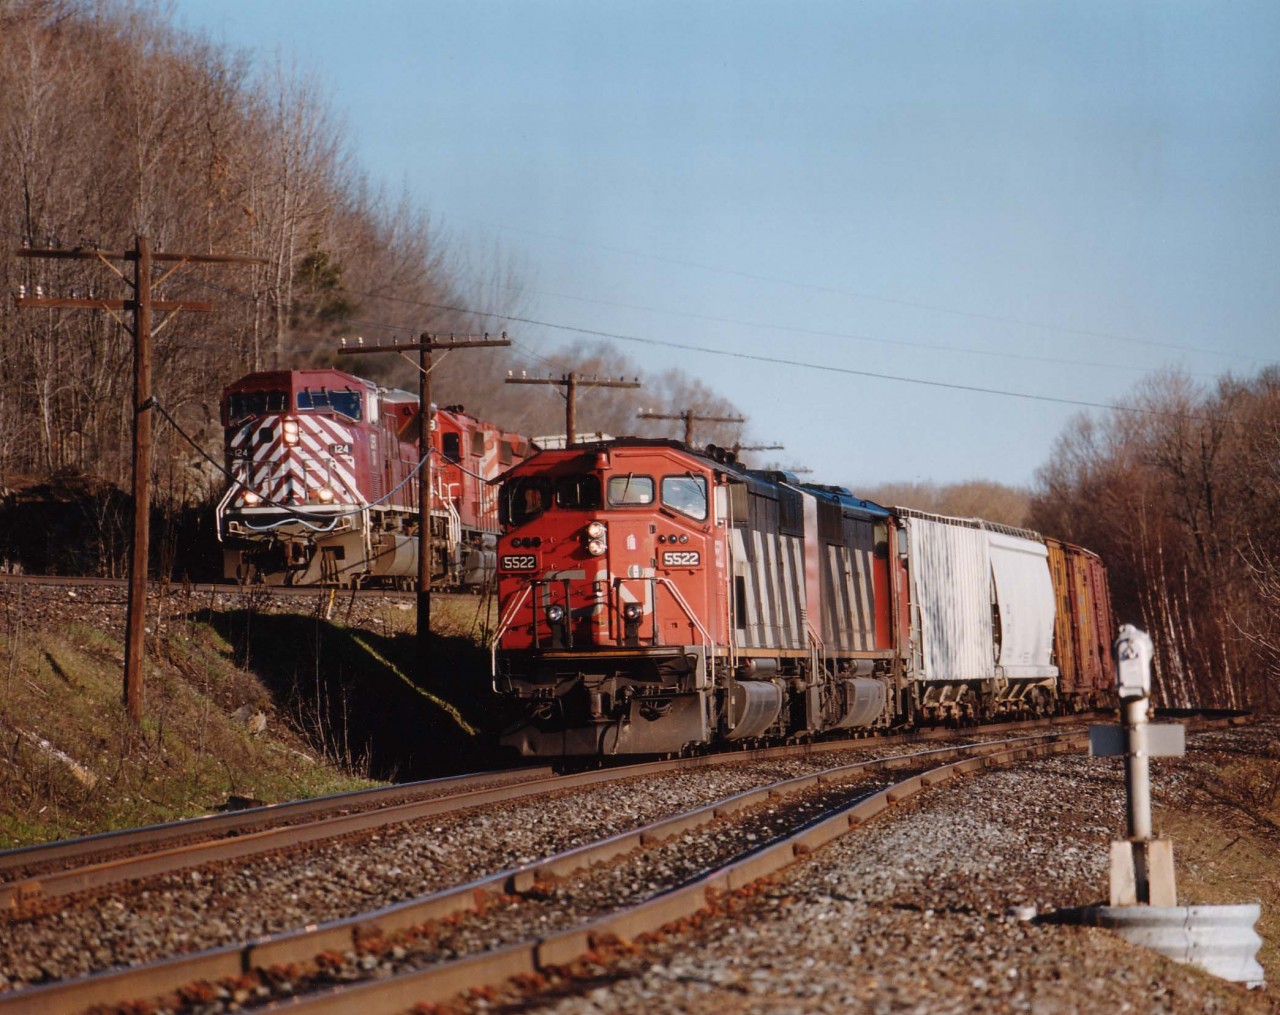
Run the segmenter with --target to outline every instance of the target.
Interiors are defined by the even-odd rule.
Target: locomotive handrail
[[[826,648],[825,643],[806,619],[805,628],[811,648],[814,665],[814,672],[810,677],[810,684],[818,680],[819,666],[824,676],[826,671]]]
[[[457,545],[461,542],[462,534],[462,528],[461,517],[454,502],[454,491],[460,488],[461,484],[451,483],[446,485],[441,478],[438,482],[437,498],[445,509],[448,538],[450,545]]]
[[[229,501],[241,485],[237,482],[231,485],[220,499],[218,504],[215,509],[215,525],[216,537],[219,543],[223,541],[222,527],[222,519]]]
[[[714,639],[694,613],[676,586],[667,578],[655,576],[651,579],[657,585],[665,586],[694,626],[704,638],[704,643],[708,648],[708,668],[711,687],[715,688],[715,674],[716,644]]]
[[[516,614],[530,594],[533,588],[533,583],[529,582],[519,596],[500,618],[499,622],[491,641],[491,686],[494,692],[499,694],[498,687],[496,659],[496,652],[501,639],[514,620]]]

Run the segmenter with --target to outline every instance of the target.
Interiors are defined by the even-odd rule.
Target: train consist
[[[543,451],[505,472],[500,482],[499,619],[493,654],[494,690],[512,701],[522,718],[502,739],[525,756],[675,753],[717,744],[819,736],[834,731],[1080,710],[1107,701],[1112,691],[1110,602],[1103,565],[1090,551],[1002,525],[881,507],[840,488],[803,483],[787,473],[746,470],[724,450],[698,451],[673,441],[625,438]]]
[[[225,389],[221,406],[227,470],[233,481],[216,508],[217,530],[223,549],[225,578],[271,584],[355,586],[375,582],[408,587],[417,575],[420,477],[418,445],[419,398],[331,368],[252,373]],[[476,586],[492,576],[499,523],[491,479],[529,455],[529,441],[465,414],[461,405],[436,410],[431,435],[431,498],[432,569],[434,579],[453,586]]]

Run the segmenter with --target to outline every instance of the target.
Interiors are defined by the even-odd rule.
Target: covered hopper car
[[[840,488],[803,483],[788,473],[748,470],[722,449],[700,451],[669,440],[626,438],[542,451],[503,474],[500,483],[501,536],[498,545],[500,615],[493,656],[494,690],[512,701],[520,717],[502,739],[525,756],[676,753],[723,742],[751,743],[915,723],[1043,714],[1097,704],[1110,689],[1105,642],[1111,628],[1104,570],[1098,557],[1023,529],[879,506]]]

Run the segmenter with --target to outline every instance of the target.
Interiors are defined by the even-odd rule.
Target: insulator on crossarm
[[[357,336],[356,341],[358,346],[363,346],[364,344],[363,336]]]
[[[345,336],[340,336],[340,347],[344,349],[347,345],[347,340]]]

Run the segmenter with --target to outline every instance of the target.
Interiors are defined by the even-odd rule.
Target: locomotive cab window
[[[361,393],[349,389],[341,391],[330,391],[324,388],[318,389],[305,388],[297,394],[297,408],[301,411],[331,411],[357,421],[361,419]]]
[[[287,410],[289,401],[288,393],[284,391],[233,392],[228,399],[228,417],[231,422],[236,422],[251,416],[283,412]]]
[[[664,476],[661,485],[661,499],[663,505],[687,516],[700,521],[706,519],[708,512],[706,478],[690,473],[679,475]]]
[[[550,482],[545,477],[525,477],[513,480],[503,488],[503,495],[500,505],[502,523],[514,526],[520,526],[536,518],[546,511],[551,502]]]
[[[601,489],[598,477],[592,474],[562,476],[557,478],[555,488],[555,501],[558,507],[569,509],[592,510],[601,508]]]
[[[624,475],[615,475],[610,478],[608,484],[608,502],[610,506],[644,506],[654,503],[654,479],[629,473]]]
[[[485,434],[481,431],[477,430],[472,432],[470,453],[474,456],[480,457],[484,455],[485,451]]]
[[[461,437],[459,433],[455,432],[445,432],[442,436],[441,450],[444,458],[449,461],[454,462],[458,462],[461,457]]]

